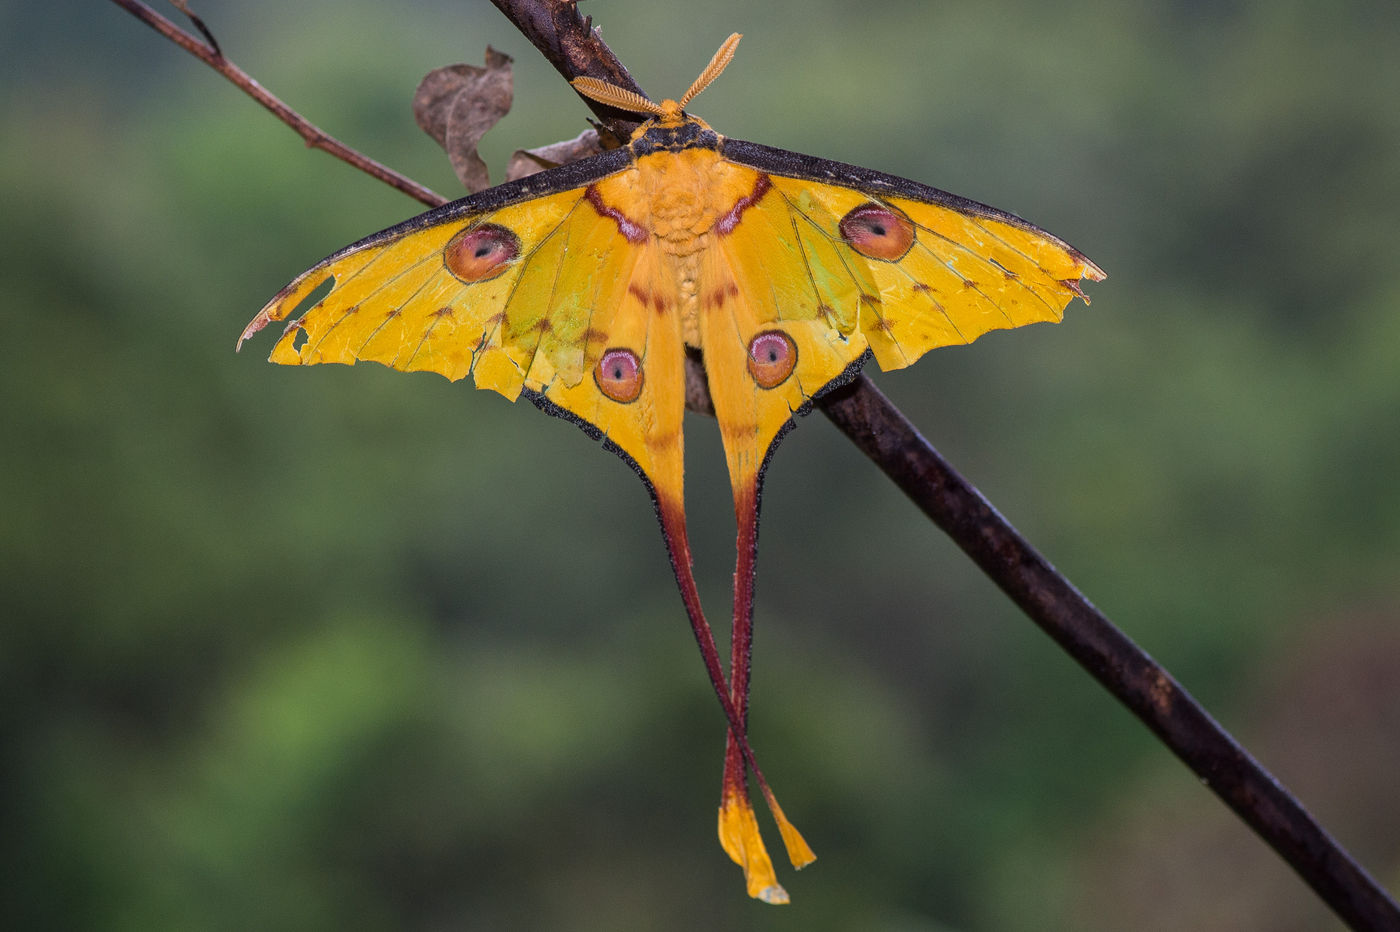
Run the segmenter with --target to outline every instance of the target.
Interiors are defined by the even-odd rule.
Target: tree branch
[[[1172,676],[1120,631],[1033,547],[961,476],[863,375],[818,403],[827,417],[932,519],[1028,616],[1115,697],[1126,706],[1223,801],[1260,835],[1344,921],[1356,929],[1400,929],[1400,907],[1274,778],[1237,743]],[[570,0],[492,0],[566,79],[588,75],[640,92],[635,82]],[[288,108],[210,46],[200,43],[136,0],[113,0],[219,71],[299,133],[310,147],[323,149],[432,207],[445,202],[441,197],[339,143]],[[583,98],[602,123],[624,140],[637,124],[634,117]],[[706,399],[696,399],[693,404],[703,411]]]
[[[594,77],[621,88],[646,96],[642,89],[593,28],[590,17],[581,16],[576,0],[491,0],[495,5],[557,70],[566,81],[585,76]],[[580,98],[618,139],[627,140],[639,123],[636,114],[616,109],[579,94]]]
[[[863,375],[850,385],[832,393],[821,405],[825,414],[1050,637],[1134,714],[1223,801],[1263,838],[1341,918],[1356,929],[1400,929],[1400,907],[1271,774],[1240,746],[1170,674],[1118,629],[1003,518],[978,490],[953,469],[901,413]]]
[[[430,207],[440,206],[446,199],[427,188],[347,146],[317,127],[265,89],[247,73],[227,59],[213,42],[213,36],[200,20],[179,4],[211,42],[206,44],[197,40],[139,0],[112,0],[224,76],[300,135],[308,147],[322,150],[397,189]]]

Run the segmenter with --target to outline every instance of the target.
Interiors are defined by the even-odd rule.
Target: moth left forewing
[[[471,373],[475,353],[492,346],[528,361],[528,349],[506,344],[499,315],[532,256],[543,244],[537,231],[526,227],[518,241],[501,234],[480,241],[487,258],[464,270],[460,246],[464,236],[487,227],[493,232],[505,212],[449,214],[446,218],[397,235],[379,235],[336,254],[305,273],[267,306],[245,332],[245,339],[267,322],[286,319],[306,297],[330,278],[334,281],[330,292],[290,323],[272,351],[271,361],[284,364],[354,363],[363,359],[406,371],[434,371],[456,381]],[[528,211],[536,226],[546,221],[556,223],[576,198],[566,194],[533,200]],[[518,394],[523,372],[518,357],[511,368],[518,370],[514,379],[501,372],[492,387],[512,398]],[[496,253],[485,249],[495,243]]]
[[[365,359],[407,371],[433,371],[455,380],[472,373],[479,388],[490,388],[514,400],[531,376],[541,385],[555,377],[556,363],[575,371],[579,367],[538,352],[547,329],[527,302],[511,300],[521,283],[547,282],[543,289],[550,294],[555,272],[542,264],[563,259],[557,231],[582,202],[588,185],[630,166],[627,152],[618,150],[494,188],[428,212],[338,251],[290,283],[248,325],[239,344],[269,323],[288,319],[327,279],[334,279],[331,292],[290,323],[270,356],[280,364],[352,363]]]

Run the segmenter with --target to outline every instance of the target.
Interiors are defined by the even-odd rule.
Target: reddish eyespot
[[[444,252],[444,266],[458,279],[471,283],[489,280],[503,273],[511,262],[520,256],[520,240],[511,230],[497,224],[485,223],[463,229],[448,242]]]
[[[754,337],[749,344],[747,366],[752,377],[759,386],[766,389],[774,388],[784,382],[794,370],[797,362],[797,347],[791,338],[783,331],[774,330],[761,333]]]
[[[607,350],[600,359],[594,370],[594,380],[603,394],[614,401],[625,404],[635,401],[640,395],[644,382],[644,376],[639,358],[629,350],[616,348]]]
[[[849,211],[839,223],[839,231],[842,237],[857,252],[869,258],[885,261],[896,261],[905,255],[915,240],[915,228],[909,218],[900,211],[870,201]]]

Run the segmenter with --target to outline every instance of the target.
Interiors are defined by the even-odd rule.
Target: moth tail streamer
[[[744,765],[751,769],[778,827],[794,866],[804,866],[816,858],[794,826],[788,821],[762,773],[746,737],[742,717],[736,709],[729,684],[725,680],[712,630],[703,615],[693,574],[683,509],[658,496],[657,510],[671,563],[692,628],[714,690],[724,709],[729,726],[726,749],[726,773],[718,820],[718,835],[724,850],[744,871],[748,895],[774,905],[789,903],[788,892],[780,885],[758,827],[756,815],[748,795]]]
[[[752,652],[754,588],[758,523],[758,475],[751,472],[742,476],[735,487],[735,510],[737,530],[733,602],[733,623],[731,631],[731,694],[741,725],[747,726],[750,667]],[[798,870],[815,861],[816,856],[799,831],[786,817],[761,773],[755,772],[756,781],[780,832],[790,863]],[[725,776],[721,799],[726,800],[738,789],[747,798],[747,786],[742,762],[735,753],[734,736],[731,732],[727,742]]]
[[[743,762],[740,756],[727,754],[725,785],[718,814],[718,833],[721,844],[727,854],[744,872],[748,895],[774,906],[790,903],[789,893],[778,883],[772,862],[760,833],[755,812],[741,777],[736,780],[728,777],[736,771],[728,762],[732,759],[742,775]]]

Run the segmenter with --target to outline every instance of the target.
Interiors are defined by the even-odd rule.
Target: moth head
[[[706,67],[679,100],[666,99],[658,103],[637,92],[622,88],[596,78],[584,77],[574,79],[570,82],[578,92],[603,104],[627,111],[651,116],[664,125],[677,125],[688,119],[684,113],[684,107],[718,77],[733,58],[741,34],[735,32],[724,42]]]

